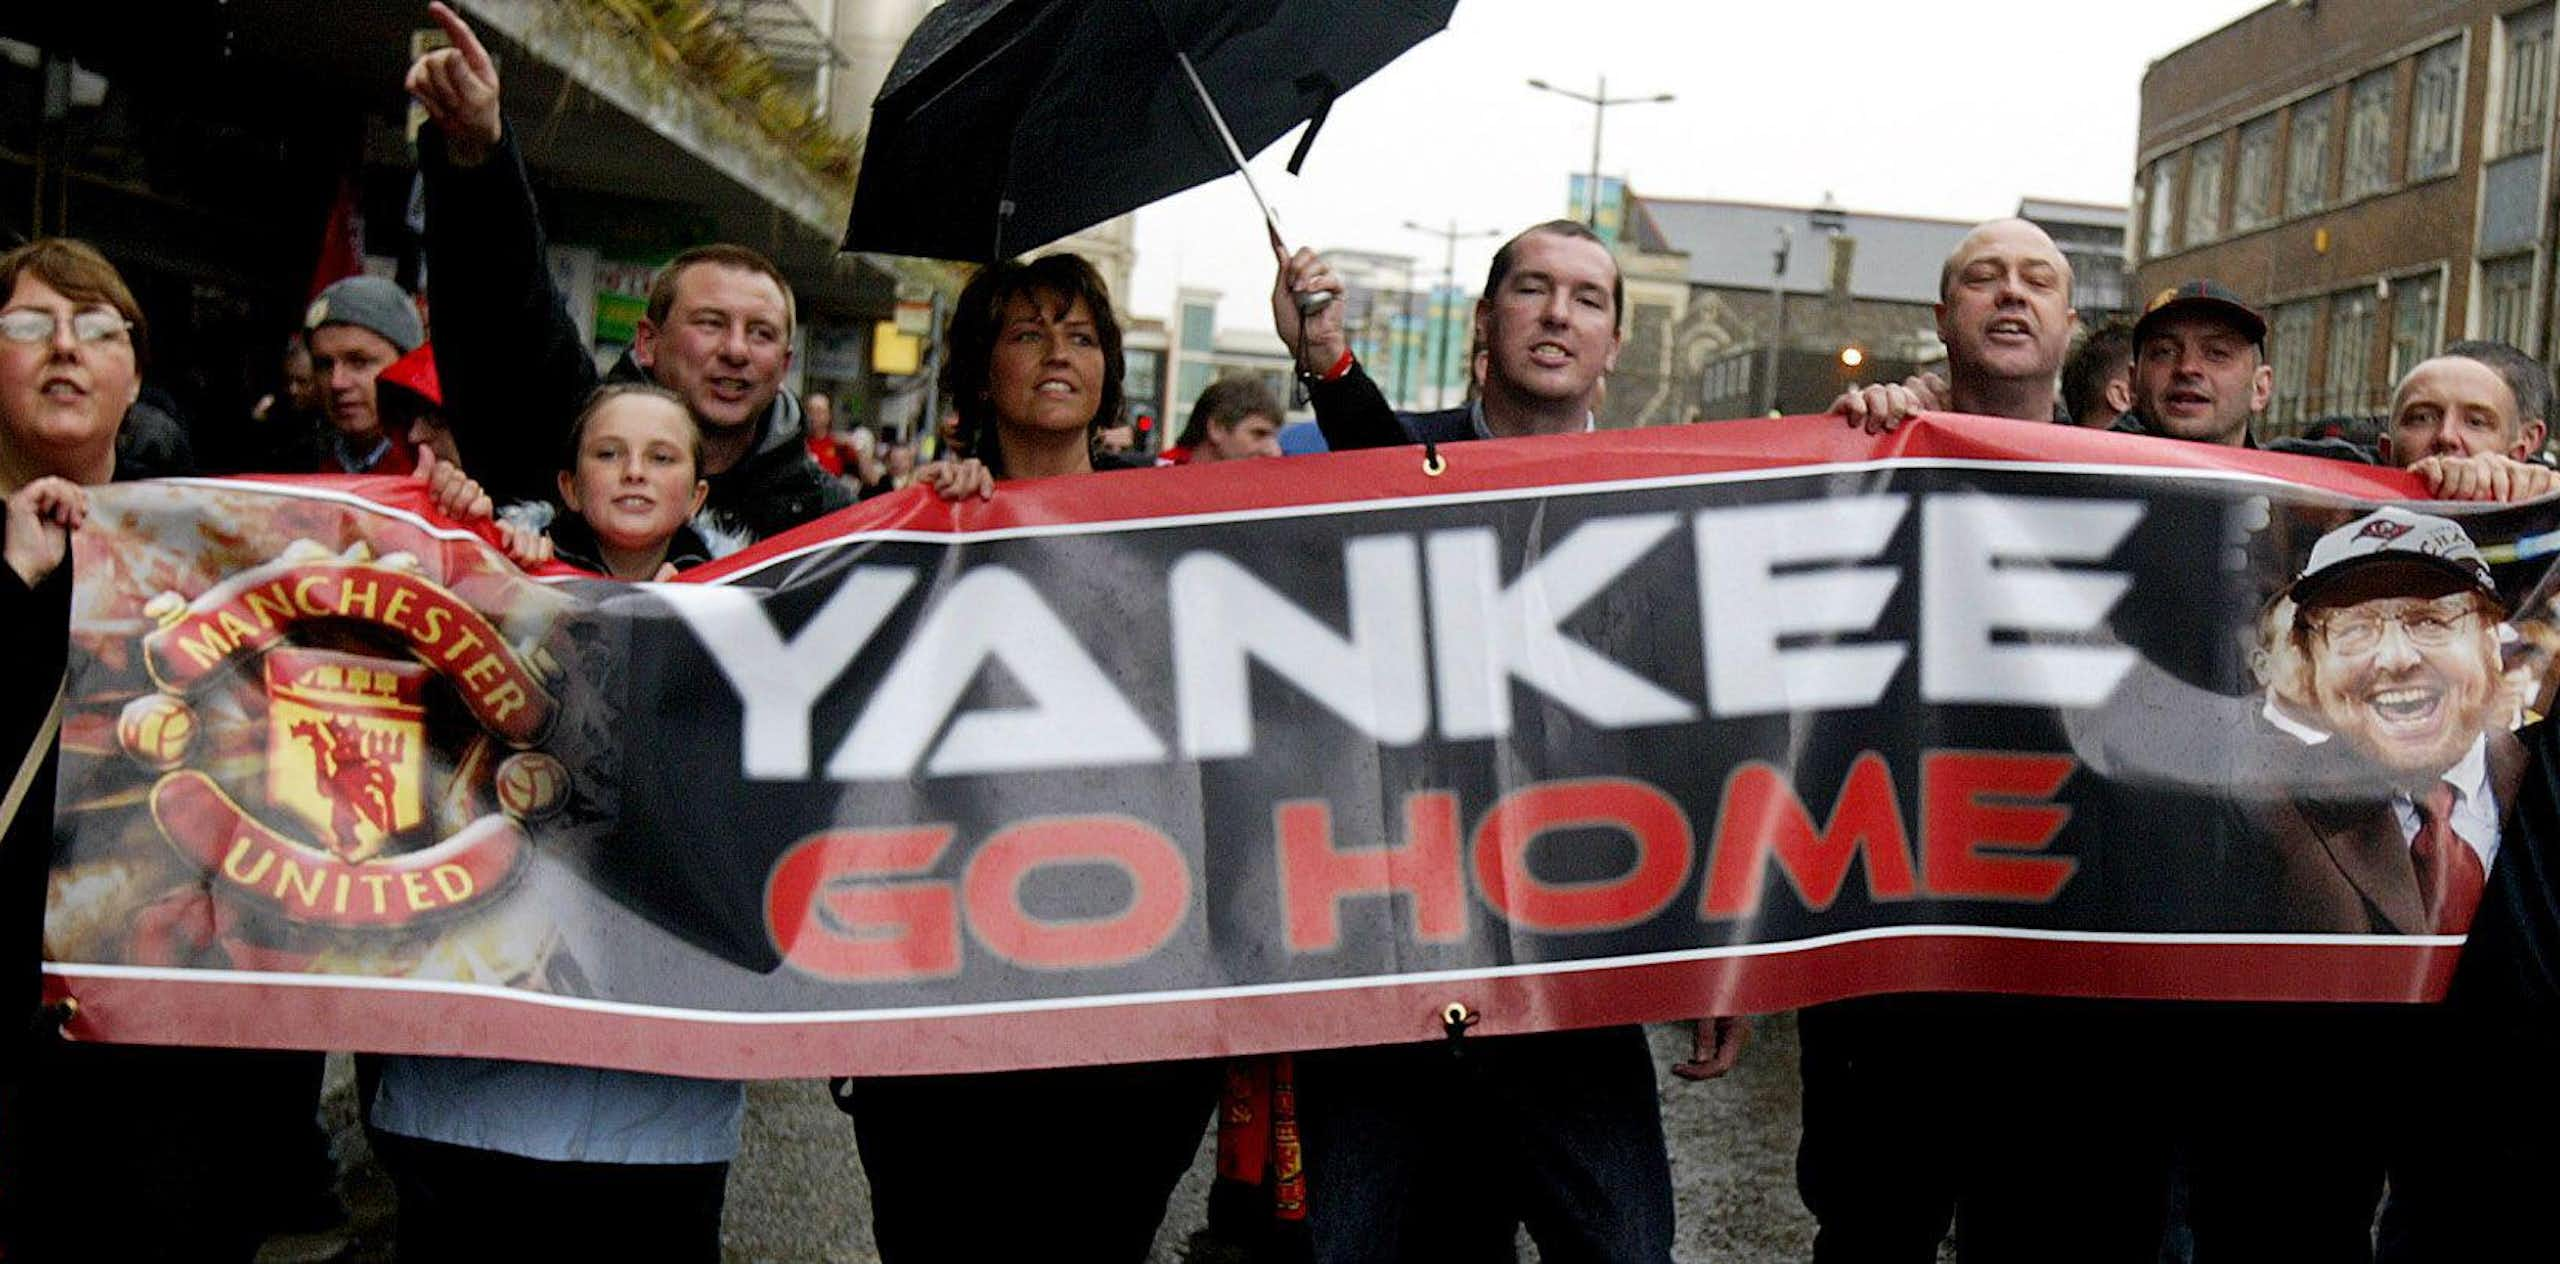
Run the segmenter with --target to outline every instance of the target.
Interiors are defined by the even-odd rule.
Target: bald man
[[[1889,430],[1916,412],[1934,408],[1973,415],[2042,421],[2060,418],[2058,375],[2079,319],[2069,300],[2073,282],[2071,265],[2045,231],[2023,219],[2002,219],[1978,225],[1951,251],[1942,268],[1939,302],[1935,306],[1937,332],[1948,354],[1948,390],[1943,405],[1907,385],[1883,384],[1849,390],[1832,403],[1830,412],[1875,434]]]
[[[2505,342],[2460,341],[2412,368],[2395,387],[2390,424],[2378,443],[2382,463],[2406,466],[2426,480],[2432,499],[2514,502],[2534,499],[2560,489],[2560,474],[2534,460],[2545,444],[2553,384],[2549,369]]]
[[[2157,1259],[2167,1174],[2166,1136],[2141,1103],[2142,1070],[2121,1034],[2131,1024],[2116,1004],[2036,998],[1923,995],[1873,998],[1811,1008],[1801,1015],[1804,1124],[1798,1166],[1799,1192],[1817,1221],[1816,1264],[1926,1264],[1953,1225],[1964,1261],[2131,1261]],[[1945,259],[1935,320],[1949,360],[1944,401],[1904,384],[1853,388],[1829,412],[1877,434],[1929,409],[2033,421],[2060,420],[2058,375],[2076,325],[2070,264],[2043,229],[2009,218],[1975,227]]]

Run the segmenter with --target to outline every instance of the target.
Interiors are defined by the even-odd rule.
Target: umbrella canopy
[[[1207,112],[1173,58],[1177,48],[1187,54],[1245,154],[1257,153],[1299,123],[1320,119],[1334,98],[1446,24],[1457,0],[951,0],[927,15],[904,47],[876,100],[844,249],[983,261],[1032,248],[1235,170]]]

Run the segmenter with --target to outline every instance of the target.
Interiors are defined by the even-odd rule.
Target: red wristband
[[[1354,353],[1347,348],[1338,360],[1327,370],[1316,378],[1319,382],[1330,383],[1338,380],[1347,374],[1356,362]]]

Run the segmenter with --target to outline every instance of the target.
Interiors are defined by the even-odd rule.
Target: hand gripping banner
[[[1760,1011],[1902,989],[2248,1000],[2424,1000],[2440,994],[2524,784],[2516,727],[2546,706],[2560,506],[2404,506],[2416,485],[2398,471],[2017,423],[1930,417],[1881,440],[1814,418],[1463,445],[1432,475],[1416,448],[1008,484],[988,503],[888,496],[662,586],[522,575],[395,480],[184,482],[101,489],[78,540],[70,693],[47,924],[49,989],[80,1001],[70,1032],[87,1039],[481,1054],[720,1076],[960,1071],[1433,1039],[1451,1002],[1495,1033]]]

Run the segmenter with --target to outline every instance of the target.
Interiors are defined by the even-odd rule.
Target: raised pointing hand
[[[404,88],[420,102],[445,138],[447,158],[456,166],[469,167],[483,163],[503,136],[500,85],[495,63],[468,24],[454,10],[440,1],[429,5],[429,13],[445,31],[453,46],[427,52],[409,69]]]

